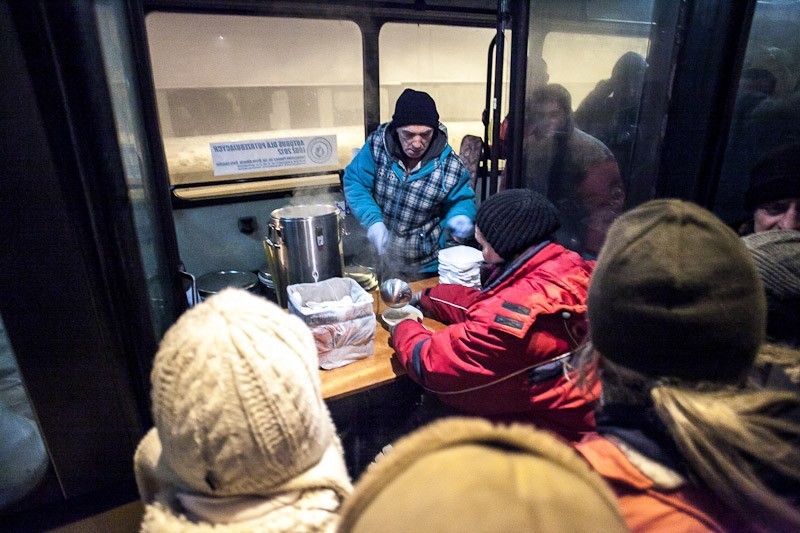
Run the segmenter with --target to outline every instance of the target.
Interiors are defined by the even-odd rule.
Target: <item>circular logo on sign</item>
[[[307,154],[309,158],[312,161],[319,164],[327,161],[331,156],[333,150],[330,142],[324,138],[318,137],[313,139],[308,143],[307,150]]]

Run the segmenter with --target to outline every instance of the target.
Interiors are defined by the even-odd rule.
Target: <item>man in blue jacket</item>
[[[367,236],[385,265],[400,266],[409,274],[435,273],[438,268],[437,252],[445,243],[447,229],[459,240],[471,237],[476,208],[468,170],[449,145],[445,126],[440,124],[435,102],[428,93],[406,89],[398,99],[392,121],[380,125],[368,138],[364,146],[345,170],[343,181],[345,196],[349,206],[359,221],[367,230]]]

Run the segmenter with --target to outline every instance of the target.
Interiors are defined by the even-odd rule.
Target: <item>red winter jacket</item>
[[[575,349],[586,334],[586,299],[592,263],[556,244],[545,243],[527,251],[496,280],[482,291],[457,285],[438,285],[421,297],[421,306],[425,312],[450,325],[441,331],[431,332],[418,322],[405,320],[396,327],[392,338],[397,356],[411,378],[428,390],[436,393],[442,402],[463,412],[501,421],[528,421],[575,441],[595,427],[593,411],[599,394],[599,384],[577,386],[575,372],[567,372],[569,358],[552,363],[548,362]]]

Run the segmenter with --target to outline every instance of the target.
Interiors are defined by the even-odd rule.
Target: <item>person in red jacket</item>
[[[476,217],[476,239],[482,247],[484,259],[492,268],[481,290],[444,283],[415,297],[425,313],[449,325],[441,331],[432,332],[414,320],[404,320],[393,328],[392,339],[397,357],[412,379],[456,412],[482,416],[495,421],[526,421],[556,433],[571,441],[594,429],[593,410],[599,394],[598,385],[587,388],[576,383],[570,365],[571,356],[586,334],[586,300],[592,263],[550,240],[560,224],[557,210],[545,197],[528,189],[513,189],[500,192],[482,203]]]

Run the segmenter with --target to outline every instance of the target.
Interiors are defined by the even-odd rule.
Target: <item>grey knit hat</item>
[[[271,490],[315,466],[334,442],[335,430],[321,393],[316,346],[311,333],[302,321],[266,300],[237,289],[226,289],[186,312],[167,332],[156,355],[151,375],[153,415],[163,450],[161,458],[175,472],[186,489],[199,494],[220,496],[269,494]]]
[[[744,237],[744,241],[753,257],[765,287],[768,309],[768,333],[775,339],[795,342],[800,339],[800,231],[788,230],[772,230],[755,233]]]
[[[699,381],[736,382],[749,368],[764,337],[766,310],[764,292],[752,258],[741,239],[717,217],[697,205],[677,200],[654,200],[624,214],[612,224],[592,275],[587,303],[591,335],[595,347],[609,360],[652,377],[674,377],[694,382]]]
[[[505,260],[509,260],[524,250],[549,238],[560,226],[558,211],[549,200],[540,194],[528,189],[509,189],[495,194],[481,204],[476,214],[475,225],[498,255]]]

